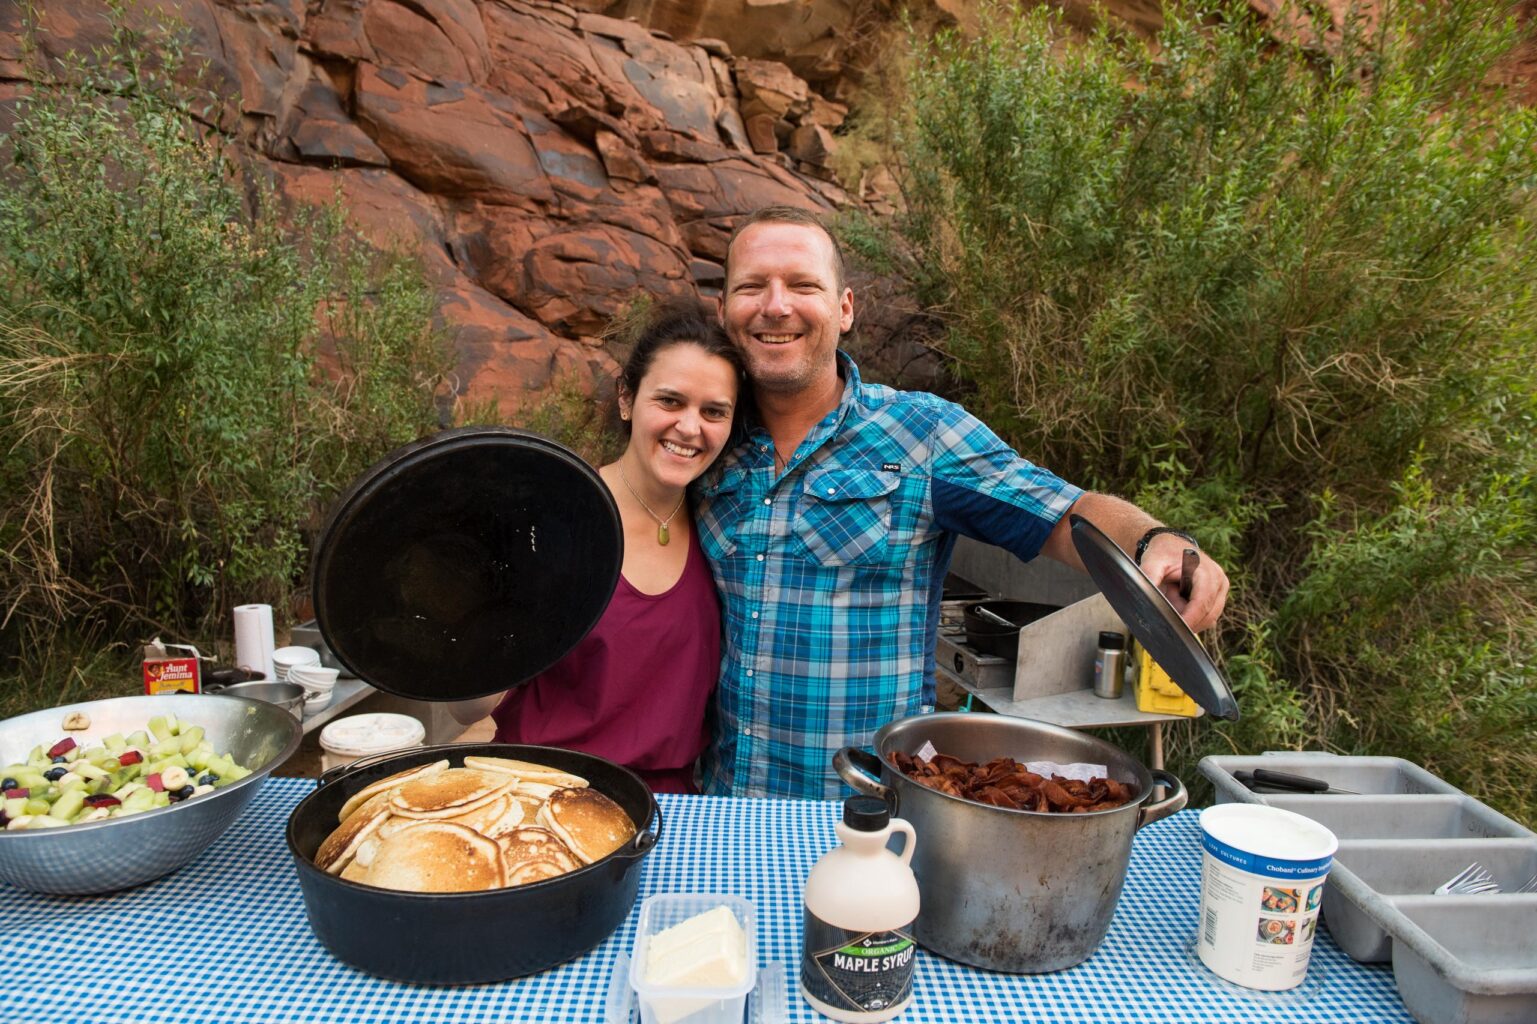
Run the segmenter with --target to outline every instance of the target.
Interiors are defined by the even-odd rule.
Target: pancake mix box
[[[189,645],[164,644],[158,638],[144,647],[143,673],[144,691],[148,696],[171,693],[201,693],[200,668],[200,656],[196,648]]]

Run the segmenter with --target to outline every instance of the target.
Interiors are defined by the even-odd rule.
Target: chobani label
[[[831,926],[807,911],[804,915],[804,951],[801,968],[802,985],[808,994],[836,1009],[858,1012],[880,1011],[904,1002],[911,996],[917,948],[907,928],[874,932],[855,932]]]

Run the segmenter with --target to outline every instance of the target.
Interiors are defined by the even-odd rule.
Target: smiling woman
[[[467,723],[491,713],[497,725],[496,742],[560,746],[603,756],[637,771],[656,792],[694,792],[694,763],[706,744],[704,717],[719,669],[720,611],[713,581],[695,536],[687,489],[727,447],[733,437],[744,376],[742,360],[713,315],[697,303],[663,305],[642,329],[618,381],[620,415],[630,434],[623,454],[598,472],[616,499],[624,530],[624,556],[620,579],[605,614],[584,640],[560,663],[506,694],[460,704],[453,713]]]

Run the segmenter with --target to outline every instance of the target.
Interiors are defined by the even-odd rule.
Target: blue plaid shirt
[[[1024,460],[965,409],[932,395],[861,383],[853,361],[839,352],[845,388],[840,404],[811,431],[777,479],[770,436],[759,428],[723,459],[721,468],[700,487],[695,523],[723,598],[725,630],[715,727],[703,766],[705,793],[837,799],[843,786],[831,769],[831,756],[844,745],[868,746],[879,726],[934,705],[934,652],[940,597],[957,533],[1004,547],[1026,561],[1036,555],[1053,527],[1082,491]]]

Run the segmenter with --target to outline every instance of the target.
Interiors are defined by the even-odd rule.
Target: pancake
[[[508,775],[461,768],[449,768],[424,778],[413,779],[395,789],[390,798],[391,811],[400,816],[428,819],[451,818],[464,814],[496,799],[516,786],[518,781]]]
[[[519,803],[523,811],[524,820],[532,824],[545,800],[543,796],[532,795],[516,791],[513,794],[515,800]]]
[[[424,778],[445,770],[450,763],[446,758],[439,761],[413,768],[374,782],[349,798],[340,809],[338,820],[344,822],[356,810],[373,797],[403,784],[415,778]]]
[[[541,858],[522,862],[506,870],[506,885],[510,887],[529,884],[562,875],[575,868],[575,862],[569,867],[551,858]]]
[[[341,874],[354,857],[360,844],[377,830],[390,816],[388,808],[388,793],[379,793],[360,807],[337,827],[321,844],[314,857],[314,865],[332,874]]]
[[[395,814],[391,811],[384,821],[372,836],[377,839],[387,838],[403,829],[432,819],[422,819],[405,817]]]
[[[575,870],[581,863],[561,838],[548,829],[538,826],[523,825],[512,829],[496,840],[502,855],[503,862],[509,867],[528,861],[547,859],[566,865],[565,870]]]
[[[583,863],[593,863],[622,847],[636,835],[636,828],[626,812],[609,798],[591,788],[573,789],[560,789],[548,799],[537,816],[537,823],[558,835]]]
[[[559,837],[545,828],[521,825],[498,838],[497,842],[502,854],[502,863],[508,885],[521,885],[544,880],[575,870],[581,866],[580,862]]]
[[[589,784],[584,778],[549,766],[519,760],[485,756],[471,755],[464,758],[465,767],[511,774],[523,782],[543,783],[558,788],[585,788]]]
[[[493,839],[498,835],[497,827],[507,818],[505,829],[509,830],[521,824],[524,818],[524,807],[510,791],[498,795],[488,802],[480,803],[469,811],[449,817],[434,819],[463,825]]]
[[[556,792],[563,787],[548,783],[523,781],[519,780],[517,792],[519,796],[535,802],[541,804]]]
[[[361,882],[366,884],[368,880],[368,869],[353,859],[341,872],[340,877],[349,881]]]
[[[461,825],[440,821],[428,821],[403,829],[379,843],[368,867],[367,884],[403,891],[424,892],[473,892],[502,887],[505,879],[501,851],[498,844]]]
[[[512,831],[532,819],[536,812],[529,812],[524,804],[513,794],[506,794],[503,798],[506,802],[500,815],[493,820],[488,820],[478,830],[488,838],[495,839]]]

